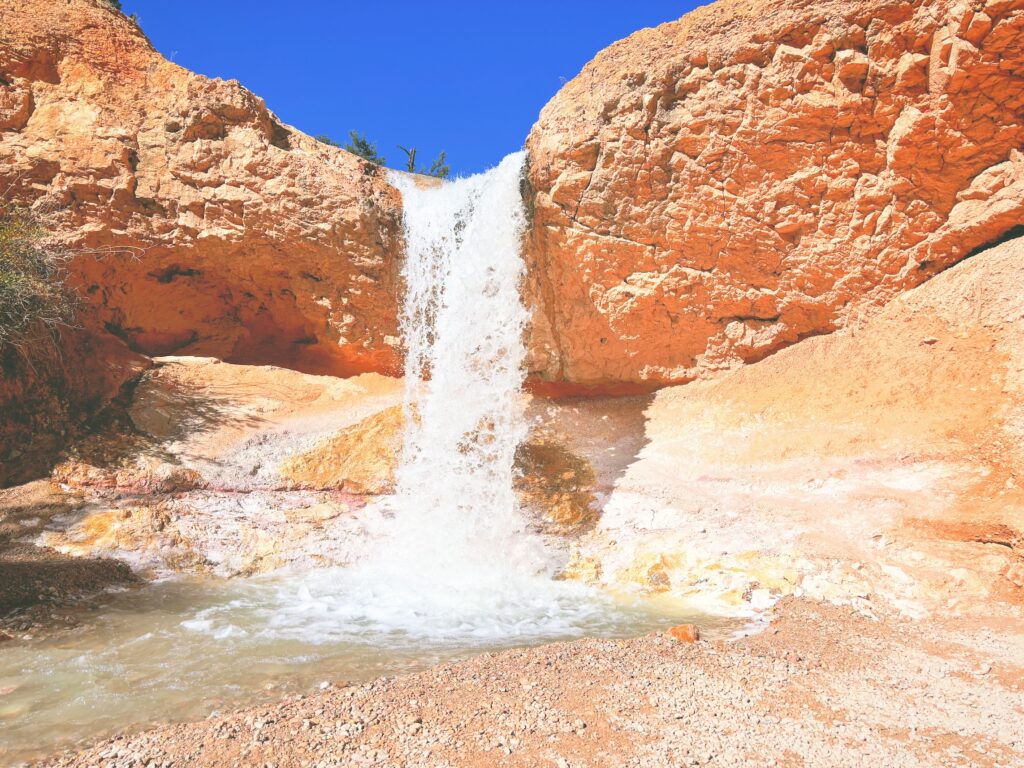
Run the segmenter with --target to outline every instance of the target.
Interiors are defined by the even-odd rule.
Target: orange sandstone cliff
[[[400,235],[400,198],[377,167],[343,151],[323,145],[282,123],[259,98],[237,83],[199,77],[162,58],[135,24],[101,0],[22,0],[0,6],[0,187],[15,199],[47,205],[57,211],[57,230],[78,254],[70,269],[72,281],[88,301],[87,326],[114,334],[143,354],[204,354],[239,362],[280,364],[306,371],[344,375],[396,366],[396,242]]]
[[[761,358],[802,338],[832,331],[1024,224],[1024,0],[788,0],[722,0],[673,22],[639,32],[603,51],[545,107],[528,140],[534,196],[530,267],[539,309],[532,369],[549,380],[608,386],[625,382],[649,386],[686,381]]]
[[[146,365],[146,356],[176,353],[209,355],[236,362],[276,364],[307,371],[340,375],[394,370],[398,362],[396,304],[400,198],[379,169],[343,151],[322,144],[281,123],[260,99],[236,83],[203,78],[163,59],[133,22],[101,0],[23,0],[0,4],[0,195],[6,201],[45,209],[55,237],[75,255],[68,265],[68,282],[83,301],[75,326],[45,350],[0,350],[0,486],[32,475],[102,406],[117,396]]]
[[[1024,0],[788,0],[780,3],[722,0],[672,23],[637,33],[602,52],[546,106],[530,136],[528,294],[535,307],[530,363],[532,378],[562,388],[645,389],[707,376],[761,358],[799,340],[841,328],[1024,224]],[[85,304],[71,350],[39,376],[5,367],[0,393],[4,422],[2,464],[21,443],[63,428],[36,413],[47,402],[70,402],[63,421],[77,421],[120,392],[145,362],[139,355],[199,355],[343,376],[398,368],[397,312],[401,242],[400,197],[378,168],[285,125],[240,84],[197,76],[163,59],[136,25],[102,0],[23,0],[0,5],[0,194],[50,210],[58,235],[75,253],[68,276]]]

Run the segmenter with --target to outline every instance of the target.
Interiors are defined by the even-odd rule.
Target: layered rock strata
[[[87,300],[86,328],[115,335],[146,355],[201,354],[238,362],[279,364],[309,372],[343,375],[395,369],[396,361],[396,273],[400,231],[400,199],[377,166],[315,140],[282,123],[261,100],[237,83],[198,76],[164,59],[134,22],[101,0],[74,0],[62,4],[30,0],[0,7],[0,191],[15,200],[53,209],[56,232],[76,255],[69,268],[71,282]]]

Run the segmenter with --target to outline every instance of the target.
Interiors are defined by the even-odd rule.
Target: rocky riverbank
[[[663,633],[624,641],[584,640],[483,656],[416,674],[352,686],[332,680],[326,690],[265,706],[110,740],[47,764],[55,766],[224,765],[297,766],[461,766],[541,766],[559,768],[714,766],[816,766],[883,765],[892,768],[1019,766],[1024,762],[1024,624],[1019,615],[995,615],[967,620],[942,617],[913,623],[894,614],[872,621],[847,608],[789,599],[777,606],[773,623],[764,633],[736,642],[684,644]]]
[[[604,51],[548,104],[528,139],[529,163],[509,180],[507,215],[526,205],[523,297],[533,322],[494,352],[503,360],[523,336],[529,424],[499,432],[487,415],[458,430],[445,455],[457,458],[497,434],[518,451],[502,499],[515,494],[564,578],[613,593],[757,621],[764,631],[733,642],[682,643],[666,631],[622,641],[590,639],[490,654],[361,685],[331,679],[319,692],[111,739],[50,760],[60,766],[610,766],[1024,766],[1024,251],[1023,0],[720,1],[681,20],[639,32]],[[0,484],[28,483],[0,490],[0,646],[49,663],[29,642],[75,621],[74,607],[111,589],[185,576],[244,587],[269,574],[334,575],[366,554],[393,490],[408,418],[399,377],[403,198],[378,166],[288,127],[241,84],[199,77],[164,59],[115,2],[26,0],[0,7],[0,187],[12,202],[53,211],[54,238],[70,250],[68,284],[82,296],[78,324],[35,361],[0,348]],[[34,697],[12,704],[16,684],[0,675],[0,720],[31,717]],[[424,517],[434,540],[425,561],[451,542],[450,528]],[[490,334],[468,321],[455,338],[469,352]],[[473,366],[448,380],[452,413]],[[175,631],[196,617],[164,613]],[[501,394],[520,396],[513,372]]]
[[[488,656],[414,676],[330,691],[309,698],[107,743],[64,764],[160,763],[326,765],[685,765],[689,759],[720,765],[1021,765],[1022,674],[1020,429],[1021,242],[1013,241],[976,256],[894,302],[855,328],[809,342],[711,382],[630,398],[531,400],[532,434],[519,453],[517,490],[570,576],[601,587],[741,616],[774,616],[766,633],[734,644],[701,643],[685,649],[662,636],[622,642],[588,641]],[[158,359],[104,430],[73,445],[50,479],[0,492],[4,574],[4,595],[21,606],[7,633],[39,633],[63,625],[61,603],[124,580],[185,573],[229,577],[350,563],[365,548],[376,501],[392,490],[401,426],[400,381],[372,374],[345,380],[200,358]]]

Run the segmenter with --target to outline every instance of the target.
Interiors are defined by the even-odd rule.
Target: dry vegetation
[[[12,346],[25,350],[41,336],[69,323],[73,315],[74,302],[64,283],[64,264],[68,257],[66,250],[48,241],[42,216],[29,209],[0,202],[0,347]]]

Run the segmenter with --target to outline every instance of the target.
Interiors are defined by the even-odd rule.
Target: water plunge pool
[[[482,652],[588,636],[624,639],[685,622],[697,623],[706,638],[729,638],[741,627],[737,620],[696,614],[647,601],[628,604],[571,584],[555,599],[540,595],[534,610],[520,605],[511,613],[478,617],[458,616],[440,624],[427,618],[417,627],[408,614],[389,617],[368,610],[376,595],[340,571],[321,571],[311,575],[237,580],[174,579],[113,593],[74,614],[80,624],[33,639],[16,639],[0,645],[0,765],[42,758],[60,748],[162,722],[202,719],[215,711],[274,700],[287,694],[312,692],[323,682],[339,685],[420,670],[437,663]]]

